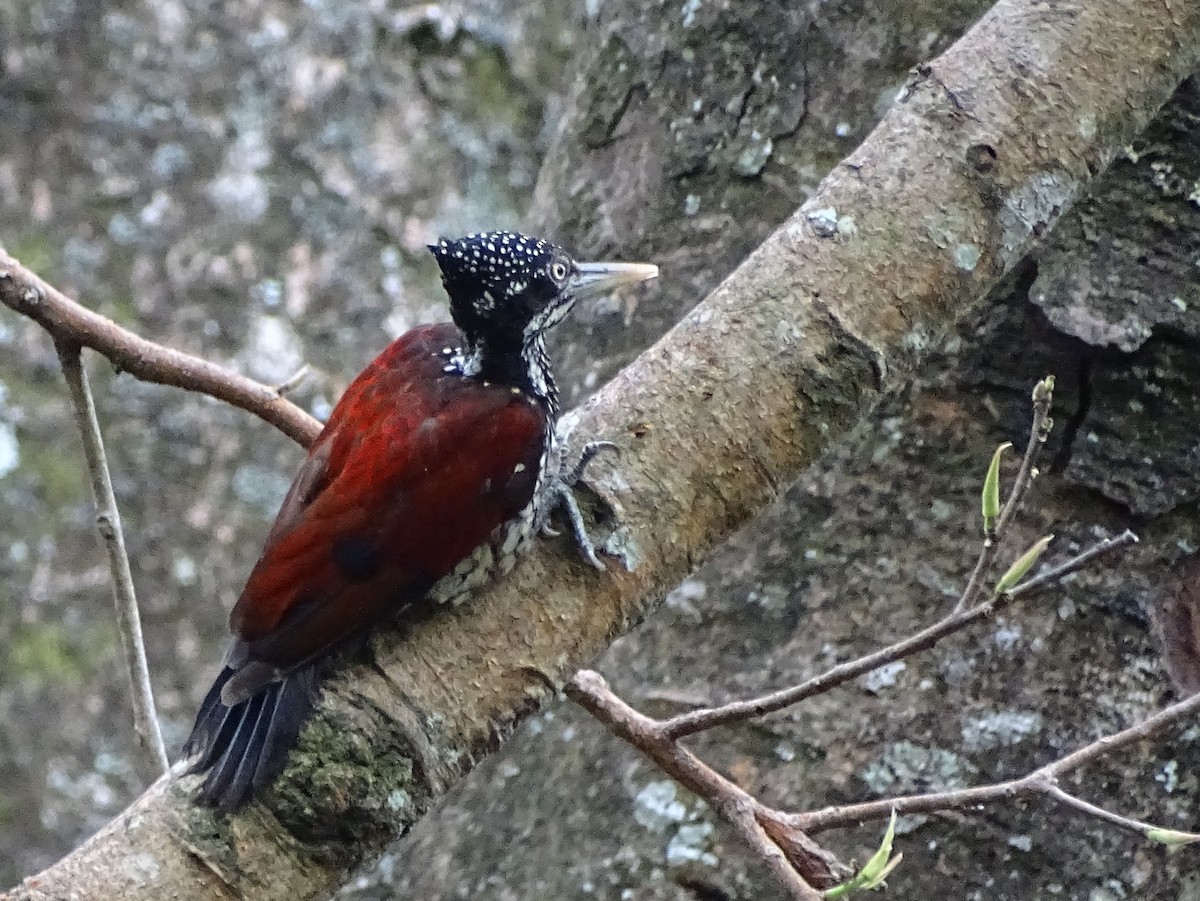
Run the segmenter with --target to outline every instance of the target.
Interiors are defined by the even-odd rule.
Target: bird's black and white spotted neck
[[[450,299],[451,316],[465,335],[466,345],[449,359],[445,368],[496,383],[513,385],[538,397],[557,416],[558,397],[545,346],[545,333],[568,313],[575,300],[571,279],[579,273],[578,266],[564,250],[547,241],[507,231],[474,233],[454,240],[443,239],[430,247],[441,269],[443,282]]]

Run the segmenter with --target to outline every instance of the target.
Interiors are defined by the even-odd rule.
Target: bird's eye
[[[568,266],[564,263],[559,261],[553,263],[550,269],[550,273],[555,282],[561,282],[566,279],[568,272]]]

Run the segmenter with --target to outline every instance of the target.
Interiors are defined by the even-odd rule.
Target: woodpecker
[[[442,605],[459,602],[493,572],[508,570],[534,533],[547,528],[551,512],[562,507],[586,559],[602,569],[571,491],[601,443],[590,444],[571,466],[556,435],[559,401],[545,345],[546,334],[581,299],[655,277],[658,268],[650,264],[580,263],[551,242],[498,230],[429,245],[441,270],[453,322],[418,327],[395,340],[354,379],[335,407],[294,480],[229,620],[233,639],[221,671],[203,701],[183,752],[192,760],[189,772],[205,775],[195,800],[226,813],[241,808],[280,773],[311,708],[330,655],[363,640],[371,628],[390,618],[430,616]]]

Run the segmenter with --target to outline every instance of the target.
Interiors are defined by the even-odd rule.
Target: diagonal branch
[[[769,833],[765,824],[776,826],[781,822],[778,815],[742,789],[710,768],[691,752],[671,739],[662,728],[663,724],[644,715],[617,697],[600,674],[582,669],[565,688],[567,695],[599,720],[616,735],[648,755],[662,769],[695,794],[714,806],[769,866],[776,878],[788,891],[791,897],[800,901],[814,901],[821,897],[816,888],[828,888],[838,883],[840,875],[832,858],[813,845],[811,854],[790,861],[780,846]]]
[[[620,474],[594,475],[595,488],[619,503],[625,514],[614,543],[631,567],[600,576],[548,542],[472,602],[374,642],[377,668],[357,665],[329,684],[291,765],[264,803],[226,821],[194,809],[184,789],[162,780],[88,843],[17,890],[13,896],[87,899],[241,896],[291,901],[328,896],[349,868],[409,829],[520,716],[553,696],[552,687],[595,656],[714,547],[865,416],[883,394],[903,386],[940,334],[980,308],[982,300],[1200,62],[1200,4],[1110,0],[1065,4],[1002,0],[953,47],[917,75],[866,142],[826,178],[812,197],[699,307],[569,419],[582,437],[621,445]],[[972,163],[971,147],[995,151],[986,176]],[[951,210],[933,229],[925,217]],[[846,228],[828,228],[830,210]]]
[[[677,739],[709,729],[758,717],[781,710],[823,693],[890,663],[929,649],[940,641],[1001,610],[1017,598],[1051,586],[1099,557],[1137,543],[1137,537],[1127,529],[1119,535],[1099,542],[1067,561],[1016,586],[1008,592],[994,596],[973,608],[949,615],[929,627],[877,651],[838,665],[800,684],[754,698],[733,702],[716,707],[693,710],[664,721],[662,727],[664,735],[671,739]]]
[[[1057,789],[1056,782],[1062,776],[1103,756],[1159,734],[1170,726],[1193,718],[1200,710],[1200,692],[1167,707],[1140,723],[1114,734],[1102,737],[1020,778],[999,783],[954,791],[891,798],[794,815],[789,818],[790,822],[807,833],[814,834],[828,829],[855,825],[867,820],[886,818],[895,810],[899,814],[928,813],[979,806],[1042,793],[1073,808],[1095,815],[1096,808]],[[1102,811],[1103,819],[1145,835],[1155,826]]]
[[[952,614],[934,626],[878,652],[840,666],[791,690],[666,720],[649,718],[617,697],[598,673],[582,669],[567,686],[566,693],[610,730],[648,757],[662,770],[718,811],[768,865],[793,898],[807,898],[810,887],[827,889],[836,884],[843,868],[810,837],[819,830],[900,813],[932,813],[1003,801],[1040,793],[1066,806],[1145,837],[1174,844],[1200,843],[1200,835],[1172,831],[1100,808],[1063,790],[1056,782],[1060,775],[1105,753],[1152,734],[1191,713],[1200,695],[1160,712],[1142,724],[1112,736],[1106,736],[1019,779],[962,790],[899,797],[811,812],[790,814],[769,807],[717,773],[679,743],[678,738],[718,725],[760,715],[827,691],[849,679],[931,646],[937,639],[991,613],[1015,596],[1028,594],[1054,584],[1104,554],[1136,542],[1130,531],[1102,542],[1040,576],[1030,579],[970,610]],[[888,866],[886,849],[879,863]]]
[[[273,425],[306,448],[320,430],[320,423],[274,390],[246,377],[208,361],[149,341],[80,305],[30,271],[0,247],[0,302],[37,322],[58,342],[90,348],[105,357],[118,369],[142,380],[181,388],[209,395],[253,414]]]

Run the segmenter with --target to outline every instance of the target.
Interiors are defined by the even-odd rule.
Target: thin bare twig
[[[1165,708],[1139,724],[1114,734],[1105,736],[1020,778],[999,783],[954,791],[897,797],[791,815],[788,820],[806,833],[815,834],[828,829],[853,825],[890,816],[893,809],[899,814],[931,813],[984,805],[1042,793],[1062,803],[1068,801],[1053,789],[1061,776],[1104,755],[1155,735],[1171,725],[1188,718],[1200,710],[1200,692]],[[1104,811],[1103,819],[1144,834],[1149,825]],[[1069,795],[1071,807],[1093,814],[1092,806]]]
[[[295,372],[285,380],[277,385],[273,386],[273,390],[282,397],[285,396],[297,388],[300,384],[306,380],[311,373],[311,368],[309,364],[305,363]]]
[[[135,727],[143,745],[153,756],[164,773],[168,771],[169,764],[156,713],[133,581],[101,433],[79,345],[56,337],[55,345],[71,397],[75,415],[81,434],[96,507],[96,524],[106,547],[111,572],[117,621],[127,665],[133,702]]]
[[[1042,792],[1065,806],[1071,807],[1091,817],[1102,820],[1123,829],[1148,837],[1157,831],[1161,831],[1163,827],[1144,821],[1124,816],[1091,803],[1064,790],[1056,784],[1046,783],[1041,786]],[[1176,831],[1172,830],[1176,841],[1180,843],[1191,843],[1200,842],[1200,834]]]
[[[1033,416],[1028,442],[1016,480],[991,534],[986,534],[974,568],[952,612],[957,613],[975,605],[984,587],[984,580],[992,567],[1010,523],[1034,478],[1036,460],[1047,440],[1053,424],[1049,416],[1053,394],[1053,376],[1048,376],[1036,385],[1032,394]]]
[[[1067,576],[1081,569],[1099,557],[1118,549],[1135,544],[1140,540],[1132,531],[1126,529],[1121,534],[1101,541],[1059,565],[1043,571],[1010,589],[1006,594],[1012,599],[1041,590],[1058,583]]]
[[[1013,487],[1002,511],[996,527],[997,537],[1002,537],[1021,504],[1036,473],[1035,463],[1051,432],[1053,423],[1049,415],[1053,398],[1054,376],[1047,376],[1036,384],[1032,393],[1033,415],[1027,447]]]
[[[200,358],[148,341],[73,301],[37,276],[0,248],[0,302],[37,322],[57,341],[89,348],[104,356],[117,368],[142,380],[177,387],[211,396],[260,417],[303,446],[308,447],[322,428],[320,423],[272,388]]]
[[[663,770],[716,809],[764,860],[792,898],[804,901],[817,901],[822,895],[814,886],[827,888],[837,884],[843,873],[836,860],[788,824],[786,815],[765,806],[751,795],[710,768],[696,756],[663,733],[662,724],[631,707],[613,693],[604,678],[594,671],[580,670],[566,687],[566,693],[616,735],[646,754]],[[773,836],[779,833],[787,833],[782,842]]]
[[[1065,806],[1148,838],[1163,828],[1109,811],[1070,794],[1058,785],[1059,777],[1108,753],[1148,738],[1200,710],[1200,693],[1176,703],[1135,726],[1097,740],[1018,779],[960,790],[898,797],[792,815],[770,807],[720,775],[670,736],[666,722],[647,717],[617,697],[598,673],[582,669],[567,687],[567,694],[615,734],[648,756],[659,768],[714,807],[762,857],[792,898],[820,898],[813,885],[829,888],[845,869],[811,838],[819,832],[900,814],[934,813],[969,808],[1041,794]],[[1200,834],[1172,831],[1174,842],[1200,842]],[[1109,543],[1115,543],[1132,534],[1126,533]],[[1098,554],[1089,548],[1090,560]]]
[[[582,670],[568,687],[568,695],[616,734],[650,757],[662,770],[717,809],[768,864],[793,897],[810,897],[814,883],[826,889],[840,867],[810,836],[816,830],[898,813],[943,811],[1039,793],[1105,821],[1154,838],[1155,826],[1105,810],[1067,793],[1056,784],[1058,774],[1120,744],[1117,740],[1149,731],[1147,725],[1107,738],[1017,780],[965,790],[904,797],[793,815],[770,808],[725,779],[680,745],[678,739],[716,726],[763,716],[827,691],[882,666],[924,650],[1025,595],[1053,585],[1101,556],[1137,542],[1131,530],[1097,543],[1071,559],[1005,590],[1003,586],[1019,576],[1005,576],[984,603],[963,605],[978,598],[995,558],[995,548],[1034,478],[1034,461],[1051,428],[1049,413],[1053,379],[1048,376],[1033,389],[1034,421],[1021,469],[1005,506],[996,514],[994,462],[984,488],[984,511],[988,532],[976,567],[955,609],[938,623],[876,652],[839,665],[799,685],[756,698],[734,702],[718,707],[694,710],[663,721],[646,717],[616,697],[597,673]],[[1172,841],[1192,841],[1190,833],[1174,833]],[[1024,558],[1035,560],[1032,548]]]
[[[928,649],[941,640],[1002,609],[1017,598],[1048,587],[1101,556],[1137,542],[1137,536],[1128,529],[1120,535],[1101,541],[1070,560],[968,610],[954,613],[925,629],[889,646],[851,661],[844,662],[798,685],[750,699],[738,701],[716,707],[691,710],[662,722],[663,734],[670,739],[677,739],[719,726],[762,716],[782,709],[823,693],[885,665]]]

